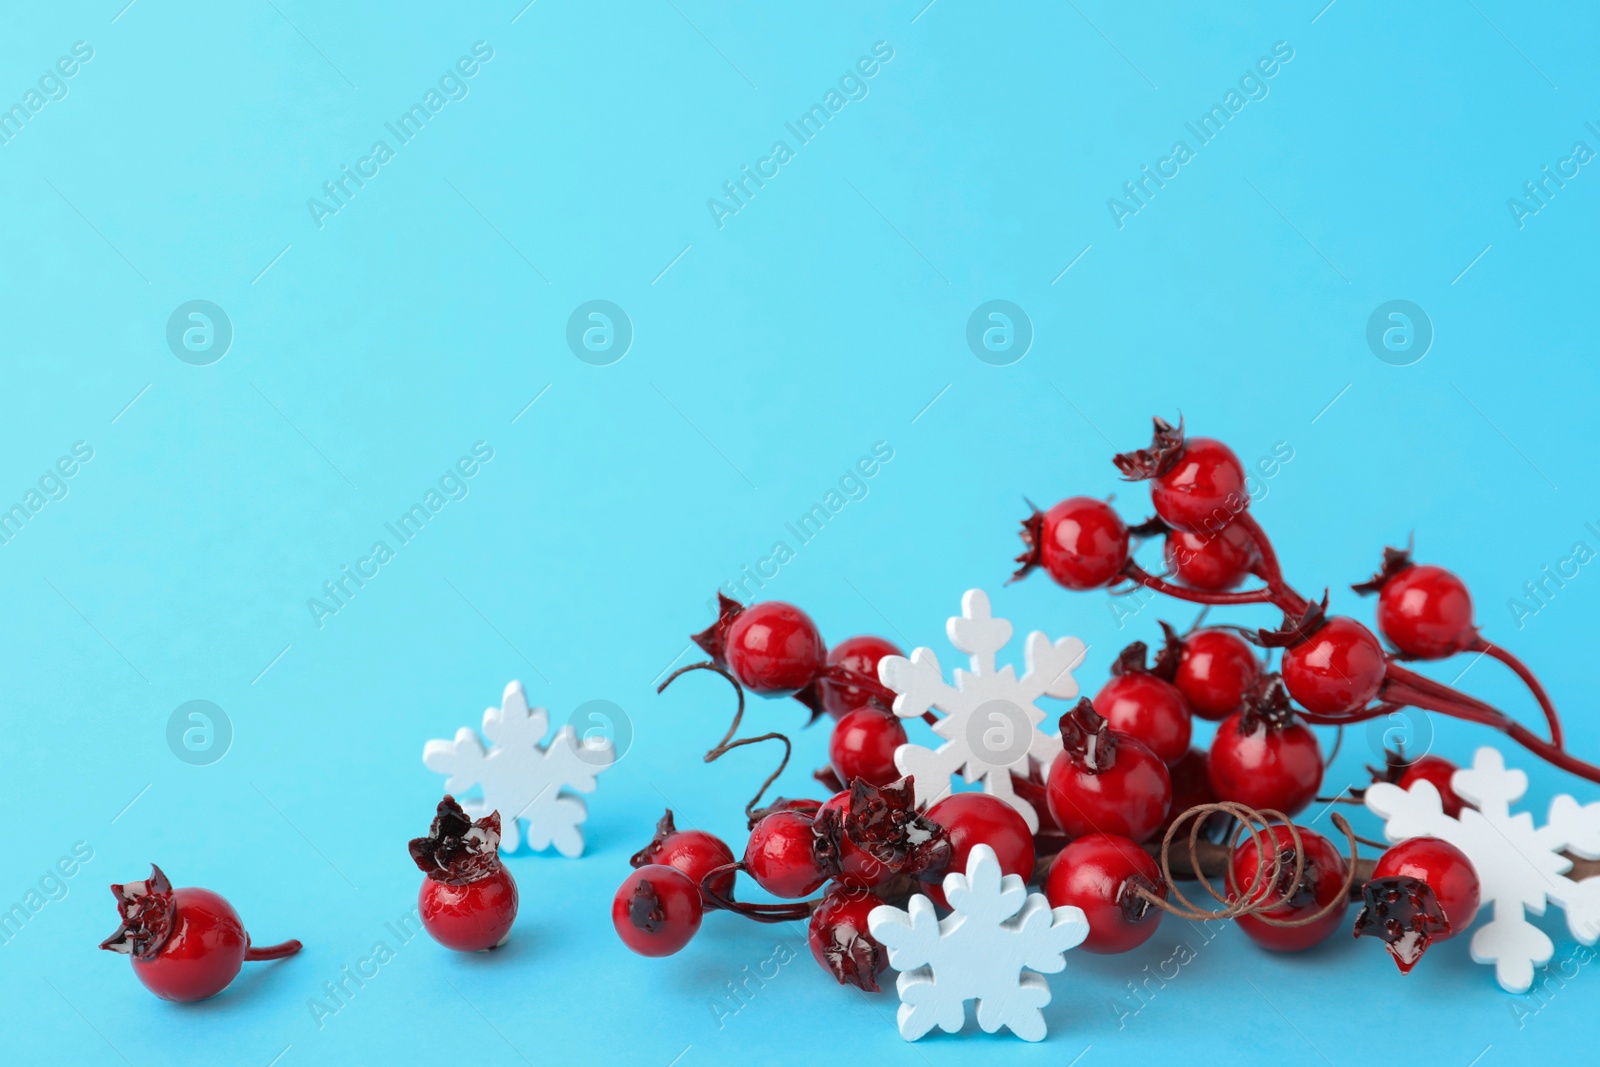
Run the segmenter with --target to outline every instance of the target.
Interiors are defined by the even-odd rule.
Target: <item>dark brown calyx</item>
[[[1241,635],[1260,647],[1271,648],[1287,648],[1304,642],[1327,621],[1328,594],[1326,590],[1320,603],[1308,603],[1299,619],[1291,619],[1286,615],[1282,626],[1276,630],[1258,629],[1253,636],[1247,631],[1241,631]]]
[[[665,924],[667,917],[654,888],[647,878],[640,878],[629,901],[628,912],[630,923],[639,930],[653,934]]]
[[[1077,768],[1096,775],[1115,765],[1117,741],[1106,720],[1095,711],[1090,698],[1082,697],[1074,707],[1060,719],[1059,728],[1064,747],[1064,752]]]
[[[719,591],[718,596],[718,618],[713,624],[704,630],[691,635],[691,640],[705,652],[718,667],[726,667],[725,652],[727,632],[736,617],[744,610],[743,605]]]
[[[1275,730],[1284,728],[1295,721],[1296,715],[1286,686],[1280,674],[1271,673],[1261,676],[1255,693],[1247,695],[1240,720],[1240,732],[1248,736],[1260,729]]]
[[[1184,444],[1183,420],[1180,413],[1180,422],[1175,428],[1160,417],[1153,418],[1153,435],[1150,447],[1116,455],[1112,461],[1126,481],[1139,481],[1159,477],[1169,471],[1182,455]]]
[[[1125,879],[1118,891],[1116,901],[1126,922],[1135,923],[1143,920],[1150,910],[1155,906],[1145,893],[1165,898],[1165,893],[1157,885],[1141,874],[1134,874]]]
[[[847,922],[833,926],[821,951],[827,967],[840,983],[854,986],[868,992],[879,992],[877,975],[887,968],[887,953],[883,946]]]
[[[1111,666],[1110,672],[1114,677],[1126,674],[1146,673],[1170,683],[1175,679],[1181,657],[1182,639],[1170,624],[1162,621],[1160,625],[1164,635],[1163,645],[1152,664],[1147,665],[1148,646],[1142,641],[1133,642],[1123,649]]]
[[[100,948],[146,960],[154,958],[161,950],[173,932],[176,912],[174,889],[160,868],[153,864],[148,879],[121,884],[112,884],[110,888],[116,897],[121,924],[112,935],[100,943]]]
[[[1410,544],[1405,550],[1386,546],[1383,552],[1382,564],[1378,572],[1371,578],[1364,582],[1352,585],[1350,589],[1363,596],[1380,592],[1387,582],[1413,565]]]
[[[813,772],[813,778],[826,790],[831,793],[835,793],[845,790],[845,785],[830,764]]]
[[[1023,551],[1013,560],[1018,564],[1018,568],[1008,580],[1008,584],[1024,577],[1041,563],[1043,516],[1037,507],[1025,500],[1031,510],[1031,514],[1022,520],[1019,534],[1024,546]]]
[[[1363,907],[1357,918],[1354,930],[1355,937],[1374,936],[1381,940],[1403,974],[1409,973],[1425,952],[1432,940],[1450,932],[1451,924],[1440,906],[1432,888],[1425,881],[1405,876],[1374,878],[1362,887]]]
[[[502,867],[498,852],[501,835],[500,812],[495,811],[476,821],[472,820],[453,797],[447,794],[438,805],[428,836],[409,841],[410,854],[417,866],[433,881],[451,885],[465,885],[496,874]]]
[[[879,788],[858,777],[852,782],[848,799],[843,809],[828,809],[818,818],[817,827],[822,854],[838,857],[841,836],[894,873],[916,877],[941,873],[948,865],[951,851],[947,829],[922,815],[916,808],[913,777],[909,776]]]
[[[1127,527],[1130,537],[1145,538],[1163,535],[1171,531],[1171,526],[1157,515],[1153,515],[1141,523]]]
[[[668,839],[677,833],[672,810],[668,808],[658,822],[652,839],[648,845],[630,857],[629,863],[634,869],[654,863],[654,858]]]

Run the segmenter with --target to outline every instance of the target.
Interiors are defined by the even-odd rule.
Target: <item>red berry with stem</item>
[[[1104,587],[1116,582],[1129,557],[1129,533],[1121,518],[1106,502],[1087,497],[1073,497],[1058,503],[1042,514],[1037,509],[1023,521],[1021,535],[1025,548],[1015,561],[1020,565],[1012,580],[1020,579],[1037,566],[1042,566],[1057,583],[1069,589],[1081,591]]]
[[[970,791],[952,794],[932,806],[926,817],[946,830],[951,847],[947,871],[965,872],[971,849],[978,844],[986,844],[995,852],[1003,874],[1016,874],[1026,882],[1032,877],[1035,863],[1035,842],[1026,822],[1010,804],[986,793]],[[949,907],[943,892],[941,876],[937,881],[927,883],[921,890],[940,907]]]
[[[872,993],[879,990],[877,979],[888,966],[887,949],[869,934],[868,917],[872,909],[883,904],[884,900],[867,890],[836,886],[826,893],[809,918],[808,940],[814,959],[842,984],[850,984]]]
[[[1431,565],[1408,565],[1382,583],[1376,618],[1380,632],[1405,655],[1424,660],[1442,659],[1472,647],[1478,639],[1470,594],[1461,579],[1446,569]]]
[[[638,954],[653,957],[667,956],[679,951],[691,940],[700,927],[704,915],[700,888],[678,868],[651,863],[634,871],[622,884],[613,899],[611,912],[614,926],[625,945]]]
[[[1458,817],[1463,807],[1463,802],[1452,786],[1453,775],[1459,768],[1452,762],[1436,755],[1425,755],[1408,764],[1398,780],[1399,787],[1408,791],[1415,782],[1426,780],[1439,792],[1443,813],[1452,818]]]
[[[188,1002],[206,999],[225,989],[241,969],[242,962],[279,959],[294,955],[303,946],[294,940],[260,948],[253,947],[237,913],[223,897],[207,889],[187,887],[174,889],[160,868],[153,865],[149,878],[112,886],[122,924],[99,947],[130,956],[136,977],[154,994],[169,1001]]]
[[[876,888],[897,879],[941,874],[949,865],[950,843],[944,828],[917,811],[913,781],[909,776],[880,787],[856,778],[847,789],[836,794],[817,812],[816,825],[822,861],[841,885],[856,888]]]
[[[827,649],[814,622],[802,609],[781,601],[768,601],[746,607],[719,593],[719,619],[710,627],[692,638],[719,666],[725,666],[738,682],[751,691],[770,696],[790,695],[811,685],[824,666]]]
[[[895,715],[876,706],[858,707],[838,720],[830,736],[828,748],[831,767],[842,783],[861,778],[874,785],[886,785],[902,777],[894,762],[895,751],[908,740],[904,726]]]
[[[1345,715],[1359,710],[1377,695],[1385,677],[1386,663],[1382,647],[1368,627],[1348,617],[1335,616],[1328,619],[1302,640],[1285,649],[1281,673],[1291,696],[1309,711],[1321,715]]]
[[[1243,467],[1230,448],[1218,440],[1203,437],[1185,438],[1182,422],[1175,428],[1159,417],[1153,420],[1154,431],[1150,447],[1115,456],[1114,462],[1127,480],[1150,480],[1152,503],[1158,515],[1170,526],[1182,532],[1212,534],[1224,528],[1250,505]]]
[[[1447,939],[1467,929],[1475,919],[1480,903],[1480,878],[1466,855],[1457,847],[1438,838],[1418,837],[1393,845],[1380,857],[1362,891],[1364,906],[1355,924],[1355,936],[1378,936],[1383,942],[1403,974],[1409,972],[1432,942]]]
[[[1182,694],[1170,681],[1145,667],[1146,647],[1143,642],[1134,642],[1125,649],[1112,668],[1113,676],[1093,699],[1094,709],[1114,731],[1131,736],[1142,742],[1164,763],[1173,764],[1188,750],[1192,729],[1191,712]],[[1169,675],[1176,665],[1175,656],[1165,655],[1158,660],[1156,671]]]
[[[630,859],[630,866],[637,868],[652,864],[672,866],[684,872],[704,893],[707,888],[723,900],[732,900],[735,872],[731,869],[735,859],[728,845],[715,835],[699,830],[680,830],[676,828],[672,811],[668,809],[659,821],[652,841]],[[729,867],[706,887],[703,881],[711,872],[723,867]],[[705,908],[710,909],[719,906],[708,894],[703,901]]]
[[[1342,925],[1346,909],[1342,902],[1348,869],[1346,858],[1323,836],[1303,827],[1297,827],[1304,859],[1299,880],[1294,880],[1296,864],[1294,838],[1287,826],[1276,824],[1258,832],[1260,840],[1246,833],[1230,857],[1229,889],[1238,896],[1258,902],[1279,902],[1257,914],[1242,915],[1236,920],[1239,928],[1261,947],[1280,952],[1302,951],[1322,942]],[[1289,921],[1310,918],[1327,906],[1329,910],[1314,921],[1302,925],[1280,926],[1262,920]],[[1275,855],[1277,860],[1276,878],[1273,869]]]
[[[1136,738],[1112,731],[1087,698],[1081,698],[1071,712],[1063,716],[1059,724],[1065,751],[1051,763],[1047,784],[1047,803],[1052,816],[1070,838],[1095,833],[1113,833],[1142,843],[1166,821],[1171,801],[1171,782],[1165,764]]]
[[[783,810],[770,813],[761,818],[750,832],[743,861],[746,870],[764,890],[778,897],[792,899],[805,897],[820,887],[829,876],[818,853],[818,837],[813,816],[799,811]]]
[[[1240,803],[1259,810],[1273,810],[1290,817],[1307,808],[1322,783],[1324,760],[1315,735],[1293,711],[1281,680],[1269,674],[1244,711],[1232,715],[1219,726],[1209,752],[1209,775],[1218,799]]]
[[[1045,893],[1051,907],[1072,906],[1082,908],[1091,930],[1081,947],[1090,952],[1106,954],[1128,952],[1147,941],[1160,925],[1163,910],[1140,894],[1140,889],[1166,899],[1167,891],[1156,861],[1129,838],[1107,834],[1091,834],[1073,841],[1055,857],[1045,884]]]
[[[828,667],[858,675],[875,682],[878,678],[878,664],[885,656],[899,656],[903,654],[898,646],[884,638],[871,635],[862,635],[845,639],[832,647],[827,654],[826,663]],[[875,690],[829,678],[821,688],[822,704],[825,711],[837,719],[858,708],[866,705],[880,694]]]
[[[427,875],[419,891],[419,911],[425,929],[440,944],[460,952],[483,951],[498,947],[508,941],[520,900],[515,881],[499,858],[501,820],[498,810],[474,822],[452,796],[446,795],[438,806],[428,836],[411,840],[408,847],[414,863]]]
[[[1193,714],[1210,721],[1219,721],[1240,710],[1259,685],[1260,665],[1251,646],[1235,633],[1219,629],[1204,629],[1185,637],[1174,681]]]
[[[1257,561],[1257,550],[1249,532],[1239,525],[1229,524],[1216,533],[1191,533],[1175,530],[1168,533],[1165,543],[1164,554],[1167,564],[1180,583],[1192,588],[1207,591],[1223,591],[1236,588],[1251,572]]]

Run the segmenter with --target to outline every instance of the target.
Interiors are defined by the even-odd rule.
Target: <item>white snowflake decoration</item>
[[[1555,949],[1548,935],[1526,919],[1526,914],[1543,915],[1547,901],[1563,909],[1570,933],[1583,945],[1593,945],[1600,936],[1600,875],[1576,881],[1564,876],[1573,864],[1560,854],[1564,849],[1586,859],[1600,859],[1600,802],[1580,806],[1570,795],[1558,795],[1552,800],[1546,825],[1537,829],[1529,812],[1510,814],[1509,804],[1524,795],[1529,781],[1523,771],[1506,769],[1501,752],[1488,746],[1477,749],[1472,767],[1457,770],[1450,781],[1454,792],[1477,808],[1463,808],[1457,819],[1444,815],[1440,795],[1431,783],[1420,779],[1407,791],[1388,783],[1375,783],[1365,793],[1366,806],[1385,819],[1385,835],[1391,843],[1419,836],[1437,837],[1457,846],[1469,857],[1480,879],[1482,915],[1493,909],[1493,920],[1477,929],[1469,947],[1476,963],[1494,963],[1499,984],[1508,992],[1524,993],[1532,986],[1534,968],[1547,962]]]
[[[966,1000],[976,1000],[976,1018],[983,1031],[993,1033],[1004,1025],[1023,1040],[1038,1041],[1046,1036],[1046,1025],[1040,1010],[1052,997],[1044,974],[1064,969],[1064,953],[1082,943],[1090,930],[1083,910],[1072,905],[1052,909],[1044,895],[1028,892],[1022,877],[1004,874],[992,848],[979,843],[969,854],[966,873],[947,873],[942,888],[955,912],[938,921],[932,901],[922,894],[912,895],[905,910],[887,904],[873,909],[868,916],[870,934],[889,950],[889,964],[900,971],[896,988],[902,1002],[896,1019],[902,1038],[912,1042],[937,1027],[954,1034],[964,1025]]]
[[[586,738],[581,744],[571,724],[561,726],[547,746],[540,746],[550,725],[546,708],[529,708],[521,682],[513,681],[506,686],[500,706],[486,709],[481,731],[492,747],[486,748],[476,731],[463,726],[452,740],[428,740],[422,758],[429,769],[448,775],[444,790],[454,795],[481,785],[482,803],[462,801],[463,809],[476,818],[498,809],[502,818],[501,852],[514,853],[524,839],[532,850],[541,850],[553,844],[560,853],[570,858],[581,855],[584,843],[580,826],[587,816],[585,801],[562,792],[563,787],[587,793],[596,789],[597,775],[616,759],[610,740]]]
[[[920,717],[932,707],[943,714],[933,729],[946,742],[935,750],[909,742],[898,749],[894,759],[900,773],[914,775],[917,802],[930,805],[951,793],[951,776],[961,774],[968,783],[982,779],[984,791],[1008,803],[1023,816],[1032,832],[1039,829],[1038,813],[1012,789],[1011,771],[1027,774],[1029,758],[1044,768],[1063,750],[1059,735],[1038,728],[1048,715],[1035,702],[1043,695],[1066,700],[1078,696],[1078,686],[1071,672],[1083,663],[1087,647],[1075,636],[1052,641],[1042,632],[1031,632],[1025,646],[1025,671],[1019,679],[1012,665],[996,670],[995,654],[1008,643],[1014,630],[1008,620],[992,617],[988,596],[975,588],[963,595],[961,616],[947,620],[949,642],[970,657],[970,671],[955,668],[952,685],[945,682],[934,651],[917,647],[910,657],[886,656],[879,664],[880,681],[897,694],[892,710],[902,718]]]

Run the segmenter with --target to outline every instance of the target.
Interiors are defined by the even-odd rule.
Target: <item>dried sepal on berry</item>
[[[654,933],[661,929],[667,921],[667,915],[653,886],[648,879],[640,879],[636,885],[628,904],[628,917],[634,927],[647,933]]]
[[[1431,887],[1424,881],[1406,875],[1372,879],[1362,887],[1363,908],[1355,920],[1354,937],[1374,936],[1382,940],[1402,974],[1408,974],[1424,954],[1432,941],[1450,934],[1451,925]]]
[[[841,808],[824,808],[816,823],[818,854],[826,870],[842,853],[841,838],[845,838],[893,873],[915,878],[944,871],[952,853],[947,830],[917,810],[913,777],[907,776],[885,786],[876,786],[858,778],[852,783],[846,804]]]
[[[1163,631],[1164,639],[1162,647],[1156,654],[1153,662],[1147,662],[1148,647],[1144,641],[1134,641],[1124,648],[1110,667],[1110,673],[1114,676],[1143,673],[1148,674],[1170,683],[1174,681],[1182,655],[1182,638],[1170,624],[1162,620],[1159,624]]]
[[[691,635],[691,639],[719,667],[726,667],[725,649],[727,632],[736,618],[744,609],[743,605],[719,591],[717,595],[718,599],[718,618],[706,629]]]
[[[1030,509],[1030,514],[1022,520],[1019,535],[1024,547],[1022,552],[1013,559],[1018,564],[1018,568],[1008,580],[1008,584],[1020,580],[1041,564],[1042,558],[1042,536],[1044,515],[1030,500],[1024,499]]]
[[[1291,724],[1296,716],[1288,690],[1280,674],[1274,672],[1262,676],[1254,693],[1247,696],[1245,707],[1241,714],[1240,728],[1243,733],[1253,733],[1258,729],[1280,729]]]
[[[1351,585],[1351,589],[1358,594],[1363,596],[1380,592],[1390,579],[1413,566],[1412,547],[1408,542],[1407,548],[1402,549],[1386,546],[1383,552],[1383,559],[1379,571],[1371,578],[1364,582]]]
[[[146,879],[122,884],[112,884],[110,888],[116,897],[121,924],[112,935],[100,943],[100,948],[142,959],[152,959],[159,953],[173,932],[176,904],[173,886],[158,866],[152,864],[150,876]]]
[[[1253,635],[1246,631],[1241,631],[1241,636],[1259,646],[1266,648],[1288,648],[1304,642],[1327,621],[1328,593],[1326,589],[1320,602],[1308,603],[1299,619],[1291,619],[1286,615],[1282,626],[1277,630],[1258,629]]]
[[[474,822],[454,798],[447,794],[438,805],[428,836],[409,841],[409,852],[417,866],[433,881],[453,885],[464,885],[492,876],[503,868],[499,855],[501,820],[498,810]]]
[[[841,984],[852,985],[867,992],[875,993],[881,991],[876,977],[887,968],[887,950],[868,935],[854,930],[836,930],[822,950],[822,958],[827,968]]]
[[[1182,454],[1184,446],[1183,420],[1180,413],[1180,422],[1176,428],[1159,417],[1153,418],[1153,432],[1150,447],[1119,454],[1113,458],[1113,462],[1126,481],[1136,481],[1152,479],[1165,474],[1175,465]]]
[[[677,832],[672,811],[669,807],[658,821],[651,841],[645,847],[634,854],[629,860],[630,866],[636,869],[654,863],[654,858],[668,838]]]
[[[1080,769],[1097,774],[1115,765],[1117,743],[1116,736],[1105,719],[1096,712],[1090,699],[1082,696],[1071,710],[1062,716],[1059,725],[1065,756]]]

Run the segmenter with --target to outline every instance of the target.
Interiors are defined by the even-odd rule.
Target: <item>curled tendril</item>
[[[1337,812],[1331,816],[1335,825],[1346,837],[1350,849],[1344,883],[1337,897],[1308,917],[1289,919],[1272,918],[1266,913],[1285,905],[1298,888],[1307,864],[1300,829],[1284,814],[1275,810],[1258,810],[1231,801],[1198,805],[1182,813],[1170,823],[1161,843],[1159,857],[1163,877],[1176,903],[1169,902],[1163,894],[1137,885],[1132,890],[1152,905],[1188,920],[1235,919],[1249,914],[1270,926],[1293,927],[1315,923],[1337,908],[1346,906],[1357,877],[1357,839],[1347,820]],[[1277,892],[1241,894],[1233,878],[1230,864],[1224,886],[1219,889],[1204,872],[1198,853],[1201,830],[1211,814],[1230,815],[1236,824],[1225,845],[1230,855],[1247,833],[1255,847],[1258,866],[1251,886],[1273,886]],[[1171,867],[1171,849],[1181,825],[1191,823],[1186,840],[1191,873],[1222,908],[1208,910],[1196,904],[1179,888]],[[1287,863],[1282,849],[1266,840],[1267,832],[1274,823],[1283,825],[1291,838],[1293,859],[1292,876],[1285,882],[1281,877]]]
[[[744,809],[752,827],[757,820],[756,809],[762,797],[787,767],[792,751],[790,739],[782,733],[774,731],[753,737],[734,739],[745,712],[745,694],[742,686],[725,668],[713,662],[706,661],[687,665],[673,672],[656,689],[660,694],[677,679],[690,671],[701,670],[710,671],[726,679],[735,691],[737,706],[732,722],[723,737],[703,758],[706,763],[712,762],[736,748],[771,740],[781,741],[784,747],[784,755],[778,766],[765,780],[755,795]]]

